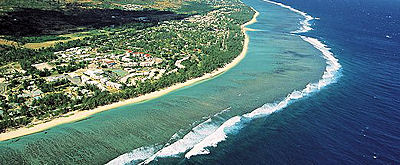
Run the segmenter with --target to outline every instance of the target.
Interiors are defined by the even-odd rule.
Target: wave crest
[[[240,128],[241,124],[242,124],[256,118],[267,116],[286,107],[295,101],[305,97],[314,92],[318,91],[322,88],[336,81],[341,65],[327,46],[317,39],[299,35],[303,40],[309,43],[318,50],[322,52],[323,56],[326,60],[327,65],[321,79],[318,82],[307,84],[305,88],[300,91],[294,91],[288,95],[282,101],[274,103],[269,103],[265,104],[261,107],[241,116],[235,116],[224,122],[219,126],[210,118],[192,129],[192,131],[187,134],[181,139],[165,147],[148,157],[142,164],[146,164],[149,163],[158,157],[176,156],[190,150],[185,154],[185,158],[190,159],[192,156],[211,153],[207,148],[216,146],[227,138],[227,134],[231,133],[229,128]],[[300,21],[301,27],[297,30],[290,33],[303,33],[312,30],[310,22],[314,18],[306,13],[281,3],[268,0],[264,0],[264,1],[286,8],[303,16],[305,19]],[[122,155],[116,159],[123,158],[128,158]],[[128,157],[132,160],[137,160],[137,158]],[[216,118],[219,114],[214,115]],[[124,162],[132,162],[130,161],[121,161]]]

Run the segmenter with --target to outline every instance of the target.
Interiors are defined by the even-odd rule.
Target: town
[[[3,61],[4,65],[0,66],[0,91],[2,100],[0,106],[0,130],[26,125],[30,125],[54,118],[71,111],[89,109],[152,92],[189,79],[201,76],[227,64],[241,52],[244,37],[240,25],[249,20],[252,10],[241,3],[206,1],[206,5],[214,6],[202,13],[194,14],[182,19],[153,22],[149,21],[145,18],[138,18],[141,22],[126,26],[107,27],[90,31],[91,36],[64,43],[60,42],[53,48],[44,48],[36,50],[18,49],[7,46],[1,48],[2,56],[20,51],[32,52],[45,56],[37,59],[22,57],[16,60]],[[140,6],[134,4],[122,5],[124,10],[142,10]]]

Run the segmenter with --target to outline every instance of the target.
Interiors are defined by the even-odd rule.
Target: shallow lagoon
[[[271,103],[281,100],[294,90],[299,90],[304,88],[306,84],[318,81],[322,75],[326,64],[319,51],[299,37],[289,33],[299,28],[299,20],[304,18],[299,15],[281,7],[260,1],[246,2],[261,13],[257,18],[258,22],[248,27],[258,31],[248,31],[250,38],[249,49],[245,58],[237,66],[223,74],[211,79],[178,90],[158,98],[141,103],[124,106],[94,115],[84,120],[55,127],[46,131],[11,140],[0,142],[0,160],[8,164],[25,163],[47,163],[51,164],[60,163],[70,164],[83,163],[98,164],[107,162],[121,155],[140,147],[158,145],[162,146],[167,143],[171,143],[181,138],[194,127],[210,118],[214,119],[210,125],[217,127],[232,116],[244,114],[260,107],[266,103]],[[214,130],[210,127],[210,133]]]

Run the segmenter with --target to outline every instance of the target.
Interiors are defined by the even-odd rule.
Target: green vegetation
[[[208,4],[203,2],[189,1],[180,7],[177,11],[181,13],[190,14],[200,14],[209,11],[213,9],[213,7]]]
[[[41,36],[23,37],[5,37],[3,38],[11,41],[15,41],[18,42],[22,44],[29,43],[39,43],[43,42],[59,40],[63,40],[70,39],[69,37],[63,37],[52,35],[44,35],[46,36]]]
[[[55,45],[55,46],[43,49],[33,50],[33,49],[14,47],[15,46],[0,45],[0,64],[2,65],[6,64],[10,62],[15,62],[19,61],[23,67],[23,69],[27,69],[31,65],[37,63],[44,62],[49,60],[55,58],[53,52],[62,50],[73,47],[79,46],[83,46],[88,44],[86,41],[82,40],[75,40],[64,43],[60,43]]]
[[[64,4],[60,3],[57,3],[61,1],[47,0],[1,0],[0,3],[1,9],[4,11],[11,11],[16,9],[14,8],[32,8],[49,9],[53,9],[61,7]]]
[[[252,10],[239,1],[232,0],[230,1],[183,1],[181,6],[166,8],[191,15],[180,19],[166,19],[160,18],[156,21],[146,21],[147,18],[137,18],[144,22],[122,24],[118,26],[109,26],[93,30],[83,34],[91,37],[59,43],[54,46],[35,50],[20,47],[0,45],[0,88],[1,92],[0,111],[0,130],[4,131],[8,128],[28,125],[35,119],[50,119],[74,110],[88,110],[100,106],[150,93],[190,79],[202,76],[224,66],[242,52],[244,36],[241,30],[240,25],[250,20],[253,14]],[[62,39],[55,36],[19,37],[17,42],[39,42]],[[122,6],[134,1],[118,1],[119,7],[131,9],[138,6]],[[101,2],[113,4],[114,0]],[[160,1],[155,1],[150,5],[157,5]]]

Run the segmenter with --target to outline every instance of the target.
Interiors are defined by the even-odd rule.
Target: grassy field
[[[76,33],[59,35],[54,38],[54,40],[44,41],[40,41],[26,42],[22,42],[18,41],[18,38],[16,38],[17,41],[7,38],[1,38],[0,36],[0,45],[5,45],[18,46],[16,47],[21,46],[26,48],[35,49],[50,47],[55,45],[58,43],[62,42],[66,42],[79,39],[83,39],[83,38],[91,36],[92,32],[80,32]]]
[[[0,27],[2,31],[0,34],[0,45],[4,45],[21,46],[27,48],[36,49],[49,47],[61,42],[66,42],[92,36],[95,32],[99,33],[105,27],[115,24],[117,26],[137,22],[134,18],[146,16],[150,19],[158,21],[162,20],[175,19],[184,15],[198,14],[214,9],[210,6],[197,0],[98,0],[0,0]],[[133,4],[143,6],[144,11],[126,11],[121,9],[127,4]],[[88,7],[94,7],[97,9],[83,9]],[[111,15],[118,15],[118,17],[108,17]],[[165,11],[163,13],[158,11]]]
[[[67,39],[55,40],[42,42],[32,43],[27,43],[22,46],[26,48],[35,49],[44,48],[56,45],[58,43],[62,42],[66,42],[79,39],[83,39],[84,37],[88,37],[90,36],[89,33],[82,32],[84,33],[67,34],[63,35],[58,35],[62,38],[66,38]]]

